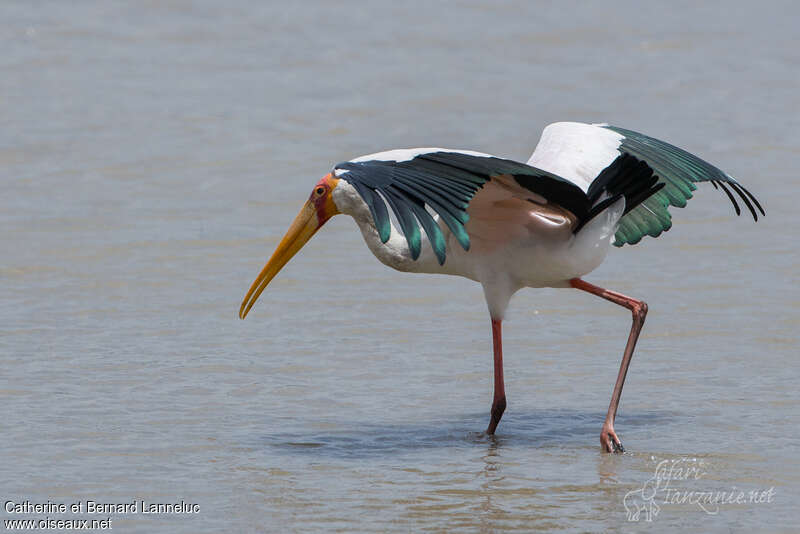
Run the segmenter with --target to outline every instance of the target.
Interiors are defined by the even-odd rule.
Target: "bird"
[[[627,372],[648,310],[646,302],[583,280],[604,261],[611,246],[635,245],[645,237],[658,237],[672,226],[670,207],[684,208],[699,183],[708,182],[727,196],[738,216],[742,213],[738,200],[747,208],[755,221],[766,213],[757,199],[733,177],[695,155],[666,142],[635,131],[603,123],[556,122],[547,126],[527,163],[475,151],[438,148],[397,149],[370,154],[337,164],[316,183],[303,207],[244,297],[238,316],[244,319],[268,284],[313,235],[335,214],[351,215],[371,252],[385,265],[403,272],[445,274],[465,277],[481,284],[488,309],[493,342],[494,388],[486,435],[493,436],[507,406],[503,373],[502,324],[511,297],[521,288],[575,288],[629,309],[633,319],[600,437],[602,452],[625,452],[614,424]]]

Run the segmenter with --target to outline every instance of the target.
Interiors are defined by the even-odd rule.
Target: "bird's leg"
[[[632,325],[612,395],[606,418],[601,431],[601,445],[606,452],[624,452],[624,449],[614,429],[614,422],[624,383],[633,352],[646,316],[648,308],[645,302],[596,286],[578,278],[570,280],[571,287],[583,290],[630,309],[633,317]]]
[[[491,413],[491,419],[488,427],[486,431],[487,435],[493,435],[498,424],[506,407],[506,400],[504,388],[502,352],[502,320],[491,319],[493,339],[494,365],[494,395]]]

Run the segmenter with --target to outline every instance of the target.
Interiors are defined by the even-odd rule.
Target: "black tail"
[[[587,192],[587,196],[591,207],[586,217],[582,219],[572,233],[576,233],[591,220],[621,198],[625,197],[625,209],[623,215],[629,212],[663,187],[665,183],[660,183],[652,168],[644,162],[628,154],[622,154],[603,170],[591,184]],[[599,198],[605,193],[610,196],[599,202]]]

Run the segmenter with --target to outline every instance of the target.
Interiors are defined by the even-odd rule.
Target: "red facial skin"
[[[320,226],[333,216],[340,213],[337,208],[332,199],[331,193],[337,185],[339,180],[330,173],[322,178],[315,186],[309,198],[309,202],[313,203],[316,211],[318,221]]]

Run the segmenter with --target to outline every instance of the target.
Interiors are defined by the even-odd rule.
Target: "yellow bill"
[[[270,282],[294,255],[298,252],[330,217],[339,213],[329,194],[339,181],[329,175],[319,182],[308,200],[298,214],[268,261],[252,284],[241,305],[239,313],[239,318],[244,319],[261,294]]]

